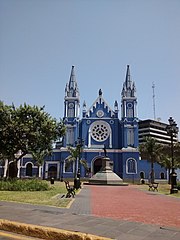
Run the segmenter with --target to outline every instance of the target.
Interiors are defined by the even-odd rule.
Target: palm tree
[[[169,154],[167,154],[164,152],[162,156],[158,161],[158,163],[168,171],[168,184],[170,184],[170,171],[172,167],[172,160]]]
[[[144,143],[140,144],[139,149],[141,156],[142,159],[146,159],[150,161],[151,163],[151,167],[150,182],[153,183],[154,183],[154,163],[159,161],[162,150],[162,145],[158,143],[156,139],[151,137],[147,137],[144,139]]]
[[[38,168],[38,177],[41,178],[42,176],[42,171],[41,171],[43,163],[44,163],[44,159],[47,155],[51,155],[49,154],[52,153],[47,150],[45,150],[41,151],[31,152],[33,159],[37,162]]]
[[[180,168],[180,142],[179,142],[175,144],[174,146],[174,150],[175,164],[174,162],[175,168]]]
[[[158,161],[161,166],[166,168],[168,170],[169,176],[168,182],[170,185],[170,172],[172,168],[172,161],[171,146],[169,145],[163,145],[163,151],[162,151],[163,153]],[[180,143],[176,143],[174,146],[174,164],[175,168],[180,168]]]
[[[74,148],[72,147],[68,147],[68,152],[69,150],[70,154],[65,160],[67,168],[69,166],[70,166],[71,163],[75,162],[76,164],[75,172],[74,176],[75,178],[77,177],[78,169],[78,165],[81,164],[87,171],[88,169],[87,161],[84,159],[80,159],[82,150],[82,147],[78,145]]]

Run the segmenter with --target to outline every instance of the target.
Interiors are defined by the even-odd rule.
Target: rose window
[[[91,134],[93,139],[97,141],[102,141],[106,140],[109,136],[109,131],[107,123],[100,121],[96,123],[95,123],[93,127],[92,128]]]

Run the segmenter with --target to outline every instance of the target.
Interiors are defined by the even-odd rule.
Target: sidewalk
[[[76,196],[74,201],[69,209],[65,209],[52,207],[23,204],[8,202],[0,202],[0,218],[19,222],[56,228],[93,234],[114,239],[123,240],[180,240],[180,199],[176,199],[172,197],[163,196],[155,193],[141,191],[132,186],[125,187],[105,186],[93,186],[85,185],[79,194]]]

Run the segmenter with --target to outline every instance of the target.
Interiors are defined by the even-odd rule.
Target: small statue
[[[104,143],[104,149],[103,147],[105,157],[107,157],[107,153],[106,146]]]
[[[103,90],[99,89],[99,96],[102,96],[102,91]]]

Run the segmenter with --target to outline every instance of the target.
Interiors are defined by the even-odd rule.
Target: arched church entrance
[[[102,158],[98,158],[94,161],[93,168],[93,175],[100,171],[102,167]]]
[[[56,179],[57,177],[57,167],[55,166],[51,166],[50,168],[49,166],[48,172],[48,176],[49,178],[53,178]]]

